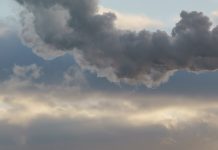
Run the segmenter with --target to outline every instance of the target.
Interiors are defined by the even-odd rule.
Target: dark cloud
[[[81,121],[70,121],[66,118],[55,120],[48,118],[41,118],[34,122],[26,128],[8,125],[1,125],[0,128],[1,134],[0,138],[1,142],[0,148],[7,150],[35,150],[39,149],[44,150],[51,149],[58,150],[62,149],[67,150],[75,149],[82,150],[109,150],[112,148],[115,150],[130,150],[134,149],[138,150],[142,150],[146,148],[152,150],[172,150],[176,149],[181,150],[185,149],[190,150],[199,150],[216,149],[217,145],[217,140],[218,136],[217,132],[217,128],[209,127],[203,123],[189,127],[179,130],[168,130],[159,126],[154,126],[134,128],[124,127],[121,128],[112,126],[106,128],[100,123],[97,124],[98,129],[96,131],[96,123],[93,123]],[[91,125],[95,125],[94,127]]]
[[[87,69],[98,74],[98,76],[105,77],[109,80],[115,82],[123,82],[131,84],[143,84],[149,87],[158,85],[167,81],[170,76],[177,70],[199,71],[212,71],[218,69],[218,52],[217,48],[218,34],[218,27],[210,29],[212,24],[208,18],[199,12],[191,12],[181,11],[181,19],[172,30],[172,36],[163,31],[158,30],[154,32],[144,30],[137,32],[117,29],[114,25],[116,18],[115,14],[111,13],[97,14],[98,4],[98,0],[64,0],[60,1],[54,0],[16,0],[21,4],[31,13],[34,20],[32,26],[36,34],[29,34],[28,37],[38,36],[38,40],[26,40],[27,44],[32,43],[34,49],[43,45],[37,45],[37,41],[41,40],[44,45],[60,50],[67,51],[73,51],[76,61],[83,69]],[[23,30],[23,34],[27,36],[28,30]],[[30,25],[22,24],[30,29]]]

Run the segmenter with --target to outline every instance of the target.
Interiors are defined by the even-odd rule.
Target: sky
[[[135,0],[37,0],[0,0],[0,7],[0,149],[9,150],[46,150],[50,149],[59,150],[146,150],[217,150],[218,132],[218,48],[218,7],[218,0],[167,0],[163,1]]]

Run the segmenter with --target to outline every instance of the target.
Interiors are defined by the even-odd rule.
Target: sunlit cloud
[[[138,30],[138,31],[144,29],[151,28],[149,29],[154,29],[159,28],[164,26],[164,23],[158,20],[153,19],[145,16],[146,15],[132,14],[128,14],[124,13],[108,8],[101,6],[99,8],[99,14],[102,14],[106,12],[111,12],[115,14],[117,18],[117,20],[115,22],[116,26],[121,29]]]
[[[103,95],[95,94],[91,96],[87,97],[80,97],[79,101],[72,95],[72,100],[64,100],[64,97],[61,99],[55,97],[51,97],[48,99],[37,99],[40,97],[36,95],[25,96],[15,95],[11,97],[1,96],[0,101],[0,109],[1,115],[0,120],[4,120],[11,124],[23,125],[27,125],[31,122],[43,116],[59,119],[63,118],[68,118],[74,120],[87,120],[85,121],[94,120],[108,120],[112,124],[117,125],[117,123],[121,125],[124,124],[128,126],[143,126],[160,125],[169,129],[183,128],[187,125],[193,125],[204,122],[212,126],[218,126],[217,122],[215,121],[218,117],[218,113],[213,111],[218,109],[218,103],[214,102],[208,103],[203,102],[200,104],[191,98],[187,98],[185,99],[192,102],[191,106],[190,103],[181,105],[171,104],[173,105],[168,104],[168,106],[158,106],[153,107],[141,106],[139,102],[137,102],[141,97],[133,97],[130,99],[122,98],[123,96],[112,97],[114,98],[111,101],[111,96],[107,95]],[[152,97],[149,99],[155,103],[162,100],[171,99],[172,102],[175,97],[161,97],[163,98],[157,101],[154,100],[160,97]]]

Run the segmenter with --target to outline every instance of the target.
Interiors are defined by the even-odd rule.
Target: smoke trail
[[[172,30],[171,36],[164,31],[157,30],[156,32],[151,32],[144,30],[137,32],[117,29],[114,24],[116,18],[115,14],[111,13],[97,14],[98,8],[98,0],[53,0],[15,0],[26,8],[31,15],[33,23],[27,23],[26,18],[22,19],[23,25],[23,38],[28,45],[37,50],[44,49],[49,50],[53,49],[54,54],[58,49],[65,52],[72,51],[77,62],[83,69],[87,69],[95,73],[99,76],[105,77],[109,80],[115,82],[123,82],[131,84],[143,84],[149,87],[158,85],[167,81],[170,76],[176,71],[181,70],[186,70],[195,72],[204,71],[213,71],[218,69],[218,27],[211,29],[212,24],[209,19],[200,12],[191,12],[181,11],[181,19]]]

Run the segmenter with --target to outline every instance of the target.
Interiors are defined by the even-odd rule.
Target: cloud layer
[[[86,91],[79,86],[82,84],[76,84],[75,80],[85,84],[80,72],[74,68],[69,68],[63,75],[63,82],[55,85],[37,81],[44,75],[43,68],[33,64],[34,65],[22,66],[14,65],[13,72],[9,78],[0,84],[0,133],[0,148],[10,150],[30,150],[41,149],[43,150],[52,149],[56,150],[63,149],[69,150],[73,148],[81,150],[108,150],[112,148],[115,150],[142,150],[146,148],[157,150],[172,150],[176,149],[199,150],[216,149],[218,136],[218,115],[217,111],[218,105],[216,98],[210,97],[202,98],[204,97],[161,95],[147,95],[136,93],[123,92],[119,93],[108,93],[93,91]]]

